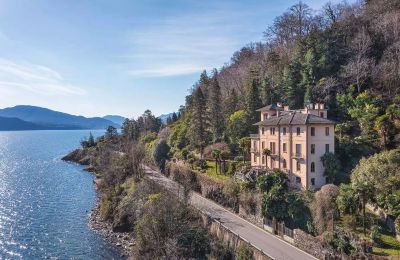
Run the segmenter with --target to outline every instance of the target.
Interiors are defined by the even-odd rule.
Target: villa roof
[[[324,118],[311,114],[306,114],[298,112],[294,112],[290,113],[286,113],[281,115],[282,116],[275,117],[271,117],[265,120],[259,122],[254,125],[265,126],[288,125],[295,125],[316,124],[336,124],[336,122],[329,119]]]

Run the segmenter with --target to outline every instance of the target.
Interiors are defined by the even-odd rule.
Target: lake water
[[[117,252],[106,243],[101,236],[92,231],[88,226],[88,215],[95,204],[96,194],[92,182],[93,176],[86,172],[82,171],[82,167],[61,161],[63,156],[78,146],[81,139],[89,135],[89,131],[24,131],[22,132],[0,132],[0,259],[119,259]],[[99,132],[93,134],[99,136]]]

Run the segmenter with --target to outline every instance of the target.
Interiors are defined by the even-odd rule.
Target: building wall
[[[291,146],[291,155],[292,157],[291,161],[292,165],[292,172],[294,176],[294,180],[291,180],[293,184],[300,188],[306,188],[307,180],[307,156],[306,158],[307,150],[307,125],[292,125],[291,128],[292,141]],[[298,158],[293,158],[296,153],[296,146],[297,144],[301,145],[300,153],[302,157]],[[296,182],[296,177],[301,177],[301,183]],[[297,170],[297,162],[301,163],[300,164],[300,170]],[[300,135],[297,135],[297,128],[300,128]]]
[[[325,153],[325,145],[329,143],[329,152],[334,153],[335,149],[334,144],[335,146],[334,137],[334,125],[308,125],[309,130],[308,133],[309,142],[309,147],[307,155],[309,159],[309,183],[310,187],[320,188],[322,186],[326,184],[326,179],[323,175],[324,171],[324,168],[322,163],[321,158]],[[315,143],[315,154],[311,154],[311,145]],[[311,164],[313,161],[315,164],[315,172],[311,172]],[[311,127],[315,127],[315,136],[311,136]],[[326,127],[329,127],[329,135],[326,137],[325,130]],[[313,187],[311,184],[311,178],[315,178],[315,184]]]

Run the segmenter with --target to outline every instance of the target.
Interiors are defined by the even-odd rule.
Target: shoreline
[[[132,232],[114,232],[110,223],[101,219],[100,214],[100,200],[101,199],[97,198],[95,206],[90,212],[88,220],[88,224],[89,228],[99,235],[111,246],[115,248],[120,255],[122,259],[129,259],[132,255],[133,247],[135,244],[135,240]]]

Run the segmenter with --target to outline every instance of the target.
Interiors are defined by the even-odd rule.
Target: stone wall
[[[294,232],[294,245],[300,249],[307,252],[308,253],[319,259],[335,259],[334,257],[332,258],[326,257],[330,255],[331,255],[332,252],[327,251],[322,245],[321,241],[318,238],[308,234],[303,231],[299,229],[295,229]]]
[[[273,260],[269,256],[265,255],[262,251],[256,248],[239,236],[239,235],[235,234],[226,228],[223,224],[216,220],[212,219],[208,216],[204,214],[202,214],[204,224],[208,229],[211,234],[216,236],[219,240],[228,245],[234,254],[239,247],[244,244],[248,246],[253,252],[253,260]]]

